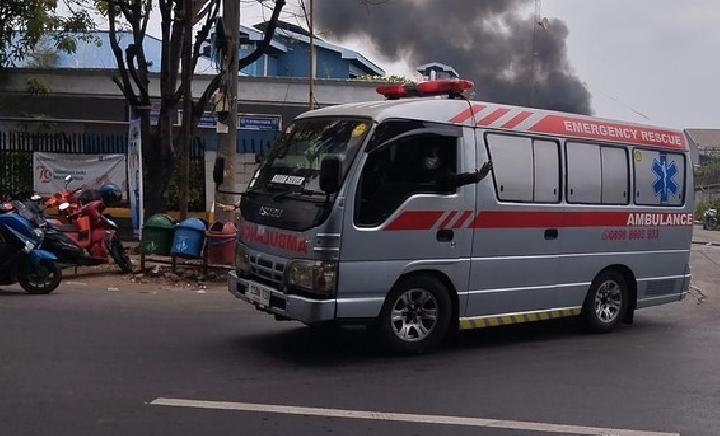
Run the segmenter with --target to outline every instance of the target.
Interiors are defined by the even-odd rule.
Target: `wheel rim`
[[[31,286],[37,289],[43,289],[50,286],[55,278],[55,271],[49,268],[44,265],[40,264],[33,269],[27,276],[28,281]]]
[[[423,340],[431,334],[437,324],[438,308],[438,302],[434,295],[430,292],[424,289],[411,289],[402,293],[393,304],[390,322],[395,335],[401,340],[410,342]]]
[[[595,295],[595,310],[597,318],[602,322],[607,323],[613,322],[619,315],[622,305],[622,293],[620,285],[615,280],[605,280],[599,287]]]

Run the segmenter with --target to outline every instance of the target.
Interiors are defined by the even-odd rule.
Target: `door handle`
[[[544,236],[545,240],[554,240],[558,238],[558,233],[559,235],[558,229],[546,229],[544,233]]]
[[[445,229],[447,230],[438,230],[436,234],[436,237],[437,241],[442,242],[449,242],[453,240],[454,238],[454,232],[453,230],[449,230]]]

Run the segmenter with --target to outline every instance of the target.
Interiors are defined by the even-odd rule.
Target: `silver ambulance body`
[[[689,258],[692,228],[692,169],[683,134],[676,131],[549,111],[434,97],[351,104],[312,111],[299,116],[275,148],[290,140],[284,152],[272,152],[242,198],[237,249],[237,272],[230,275],[229,291],[279,319],[293,319],[309,324],[333,321],[375,324],[393,348],[418,352],[436,344],[453,328],[466,329],[581,315],[594,331],[608,331],[621,321],[631,322],[634,309],[682,300],[690,284]],[[324,195],[316,188],[324,151],[339,158],[341,172],[337,192]],[[452,185],[432,179],[476,172],[491,160],[493,171],[479,182]],[[421,176],[437,159],[444,160],[444,174]],[[339,146],[324,136],[330,132],[344,137]]]

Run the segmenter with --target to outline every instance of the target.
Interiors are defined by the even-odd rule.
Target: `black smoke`
[[[413,67],[430,62],[440,62],[454,67],[462,77],[475,82],[475,98],[479,100],[551,109],[584,114],[592,114],[591,97],[586,86],[574,73],[567,57],[567,27],[562,20],[552,19],[539,23],[532,13],[533,2],[529,0],[315,0],[315,20],[319,32],[327,32],[328,37],[342,39],[350,36],[370,39],[388,61],[408,57]],[[533,67],[537,79],[533,87]],[[532,57],[534,43],[534,68]]]

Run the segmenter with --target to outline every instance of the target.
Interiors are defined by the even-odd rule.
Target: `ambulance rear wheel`
[[[448,290],[439,280],[432,276],[424,275],[413,275],[400,279],[393,288],[386,298],[376,327],[381,338],[386,346],[392,351],[404,353],[421,353],[438,345],[448,333],[451,324],[452,306]]]
[[[581,314],[585,327],[592,333],[606,333],[612,331],[623,319],[628,308],[629,298],[628,288],[624,278],[620,272],[613,270],[605,270],[598,274],[593,281],[586,297]]]

